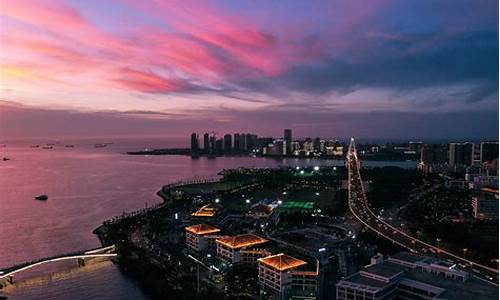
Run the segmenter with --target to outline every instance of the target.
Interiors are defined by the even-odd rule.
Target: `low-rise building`
[[[209,250],[215,247],[215,238],[216,238],[215,234],[219,233],[220,229],[210,225],[204,224],[199,224],[191,226],[185,228],[186,236],[186,247],[189,249],[197,252],[205,250]]]
[[[469,276],[468,272],[458,270],[453,263],[437,260],[433,258],[403,252],[394,255],[385,260],[383,258],[373,259],[371,264],[365,267],[360,271],[340,281],[336,286],[337,300],[348,299],[461,299],[488,299],[497,297],[498,290],[493,285]]]
[[[191,214],[192,217],[208,218],[213,217],[217,214],[217,212],[221,209],[220,206],[213,204],[208,204],[203,206],[196,211]]]
[[[254,234],[242,234],[240,235],[223,237],[216,239],[217,251],[217,256],[227,263],[232,264],[242,263],[245,264],[255,264],[258,258],[269,256],[271,253],[265,249],[259,248],[269,241]]]
[[[247,216],[257,219],[263,219],[268,218],[272,214],[274,210],[272,206],[264,204],[258,204],[254,206],[248,211]]]
[[[307,262],[282,253],[258,259],[259,269],[259,281],[261,288],[261,295],[268,299],[317,299],[319,287],[318,281],[319,269],[319,262],[317,262],[316,269],[313,271],[304,270],[303,266],[307,266]]]

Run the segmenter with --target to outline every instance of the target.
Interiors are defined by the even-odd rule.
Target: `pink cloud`
[[[152,93],[162,93],[169,92],[180,91],[186,88],[186,84],[179,81],[180,80],[169,79],[155,74],[151,72],[147,72],[139,71],[128,68],[124,68],[118,71],[117,78],[113,79],[122,86],[132,90],[143,92]]]

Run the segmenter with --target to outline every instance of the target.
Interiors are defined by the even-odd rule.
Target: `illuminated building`
[[[185,228],[186,236],[186,244],[187,248],[196,251],[202,251],[212,247],[209,246],[215,246],[214,239],[215,239],[213,235],[220,232],[220,229],[213,226],[208,225],[204,224],[200,224],[191,226]]]
[[[274,209],[273,208],[272,206],[263,204],[258,204],[254,206],[248,211],[247,216],[258,219],[263,218],[267,218],[272,214]]]
[[[499,193],[498,188],[487,187],[483,187],[478,193],[472,197],[472,202],[473,214],[474,218],[479,219],[498,219],[499,213]]]
[[[256,248],[268,242],[268,240],[253,234],[240,234],[242,235],[230,236],[216,239],[217,249],[217,256],[227,263],[234,264],[240,263],[247,264],[254,264],[258,258],[264,257],[270,255],[270,252],[262,249]]]
[[[455,264],[449,262],[405,252],[400,252],[384,260],[381,254],[373,257],[370,265],[366,266],[360,271],[340,281],[336,286],[336,299],[340,300],[349,299],[422,299],[470,299],[477,296],[477,291],[481,290],[481,297],[486,299],[498,293],[496,287],[482,281],[469,276],[468,272],[457,269]]]
[[[279,254],[259,259],[258,258],[259,270],[259,281],[261,288],[261,295],[268,299],[316,299],[318,292],[319,261],[317,263],[315,271],[307,271],[302,268],[307,265],[307,262],[301,260],[282,253]]]
[[[213,204],[208,204],[204,206],[203,206],[199,209],[191,214],[191,216],[196,217],[214,217],[219,209],[219,207]]]

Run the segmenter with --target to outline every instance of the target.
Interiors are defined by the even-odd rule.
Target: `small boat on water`
[[[44,194],[38,196],[36,196],[35,199],[38,200],[43,201],[48,200],[48,196]]]
[[[53,146],[43,146],[42,149],[53,149]]]
[[[107,147],[107,144],[103,144],[102,143],[98,144],[94,144],[94,147],[97,148],[102,148]]]
[[[3,159],[1,160],[6,161],[7,161],[11,159],[7,157],[3,157]]]
[[[69,145],[65,145],[66,148],[74,148],[74,145],[70,144]]]

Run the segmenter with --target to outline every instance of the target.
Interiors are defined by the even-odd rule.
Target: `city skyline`
[[[430,4],[420,2],[372,1],[368,4],[349,1],[319,2],[309,6],[296,0],[287,4],[258,2],[162,2],[113,1],[102,4],[95,1],[25,1],[1,3],[0,21],[5,29],[0,34],[4,51],[0,55],[2,83],[0,104],[1,126],[0,139],[37,137],[126,136],[154,135],[181,136],[209,127],[219,131],[230,126],[239,132],[257,131],[265,135],[277,134],[277,128],[293,127],[298,136],[355,136],[361,138],[476,139],[494,139],[498,133],[498,2],[481,0],[472,11],[468,1],[446,1]]]

